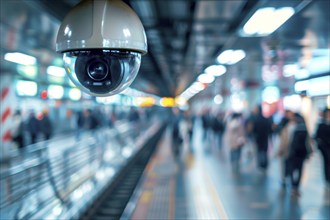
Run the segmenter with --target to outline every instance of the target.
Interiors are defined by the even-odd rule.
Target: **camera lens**
[[[93,79],[97,81],[100,81],[106,78],[108,74],[108,66],[106,62],[100,59],[94,59],[90,61],[90,62],[87,66],[87,72],[89,76]]]

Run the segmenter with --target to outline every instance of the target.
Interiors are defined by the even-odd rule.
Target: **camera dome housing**
[[[64,19],[59,29],[56,42],[56,51],[63,53],[64,66],[69,77],[77,87],[89,94],[95,96],[107,96],[117,94],[121,92],[131,84],[137,75],[141,61],[141,55],[147,53],[147,44],[145,32],[141,21],[132,9],[120,0],[84,0],[74,7]]]

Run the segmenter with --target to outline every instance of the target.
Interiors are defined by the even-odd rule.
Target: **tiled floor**
[[[282,190],[280,182],[279,160],[273,157],[270,150],[270,165],[266,173],[259,172],[256,168],[254,157],[248,157],[247,146],[243,151],[240,172],[233,172],[228,161],[228,152],[225,145],[221,149],[202,139],[202,131],[197,121],[191,147],[193,151],[189,151],[188,143],[184,145],[182,156],[179,162],[173,159],[171,148],[170,130],[167,131],[162,140],[155,155],[148,166],[143,185],[143,191],[131,219],[291,219],[330,219],[330,192],[325,190],[320,155],[316,152],[305,164],[301,188],[302,196],[296,200],[291,197],[290,189]]]

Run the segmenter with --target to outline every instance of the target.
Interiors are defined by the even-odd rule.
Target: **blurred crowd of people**
[[[233,172],[240,172],[242,149],[246,147],[247,157],[255,158],[257,166],[261,173],[266,173],[269,165],[270,150],[274,156],[280,160],[281,168],[281,183],[284,190],[290,183],[292,196],[299,197],[300,193],[299,189],[304,163],[318,147],[322,155],[324,164],[323,168],[327,188],[330,190],[330,109],[327,108],[323,110],[316,130],[312,134],[308,132],[305,121],[302,115],[296,112],[286,110],[282,118],[278,123],[274,123],[272,117],[267,118],[263,116],[261,106],[256,106],[247,116],[237,112],[226,113],[222,112],[213,115],[210,110],[205,109],[199,117],[202,126],[202,141],[204,150],[209,153],[213,150],[220,150],[224,149],[229,152],[228,156],[233,170]],[[189,111],[183,112],[176,109],[173,112],[172,128],[173,146],[173,153],[175,158],[180,158],[180,154],[184,141],[188,142],[188,146],[192,150],[192,144],[191,140],[193,133],[193,126],[197,116],[192,115]]]
[[[55,135],[67,134],[69,132],[75,133],[76,140],[79,140],[84,132],[87,131],[94,133],[95,130],[99,128],[106,127],[110,128],[113,127],[115,122],[119,120],[123,120],[131,122],[136,122],[140,121],[141,117],[147,117],[148,112],[142,112],[137,109],[132,107],[127,111],[115,111],[107,112],[102,109],[96,107],[94,108],[87,108],[77,111],[68,110],[65,119],[57,120],[49,115],[49,110],[45,109],[41,112],[36,113],[36,110],[29,109],[27,114],[23,114],[21,110],[16,110],[13,116],[11,128],[11,138],[15,147],[22,149],[27,146],[42,141],[47,141]],[[63,123],[71,124],[65,127],[70,127],[70,131],[63,129],[62,131]]]
[[[184,111],[174,108],[171,119],[173,144],[172,149],[174,157],[179,161],[185,143],[190,153],[194,151],[192,139],[194,132],[194,127],[197,118],[201,123],[202,131],[202,141],[205,152],[210,153],[215,150],[229,152],[228,157],[234,172],[239,172],[242,158],[242,151],[245,147],[247,157],[255,158],[256,164],[262,173],[266,173],[269,165],[270,151],[280,160],[281,168],[281,183],[284,189],[290,184],[293,196],[299,196],[299,187],[304,163],[315,150],[319,149],[323,159],[324,175],[327,186],[330,187],[330,109],[326,108],[322,113],[316,131],[308,132],[304,118],[298,113],[286,110],[282,118],[278,123],[274,123],[272,117],[267,118],[263,116],[261,106],[257,106],[247,115],[237,112],[219,112],[215,114],[206,108],[201,114],[195,115],[190,111]],[[40,113],[36,114],[33,110],[29,110],[28,117],[24,118],[19,110],[14,113],[11,132],[12,140],[19,149],[42,140],[48,140],[54,136],[58,123],[49,116],[49,110],[45,109]],[[110,128],[115,126],[116,121],[123,120],[133,122],[145,121],[148,117],[148,111],[141,112],[138,108],[131,108],[126,111],[116,111],[106,112],[99,108],[85,109],[75,112],[70,117],[74,122],[73,130],[76,140],[80,140],[83,133],[87,131],[93,134],[96,129],[104,127]]]
[[[13,116],[13,123],[11,129],[11,134],[12,140],[16,145],[19,149],[23,149],[26,145],[30,144],[34,144],[41,139],[46,140],[50,139],[53,134],[54,128],[53,122],[50,119],[48,110],[44,109],[40,114],[36,114],[34,110],[30,110],[26,119],[24,119],[20,110],[16,111]]]

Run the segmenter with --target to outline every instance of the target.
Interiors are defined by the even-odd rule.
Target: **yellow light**
[[[327,98],[327,108],[330,108],[330,95],[328,95]]]
[[[136,100],[136,105],[142,107],[150,107],[154,105],[156,101],[155,100],[153,97],[137,97]]]
[[[160,101],[160,105],[163,107],[171,107],[175,106],[175,99],[170,97],[163,97],[165,98],[161,98]]]
[[[68,73],[71,73],[71,71],[69,67],[67,67],[66,70]]]

